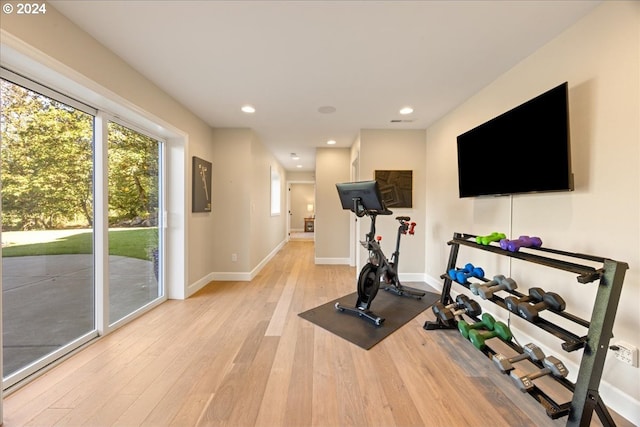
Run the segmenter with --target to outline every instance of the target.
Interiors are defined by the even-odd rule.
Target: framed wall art
[[[412,170],[375,170],[375,179],[378,183],[384,202],[388,208],[412,208]]]
[[[192,212],[211,212],[211,199],[212,163],[194,156],[192,164]]]

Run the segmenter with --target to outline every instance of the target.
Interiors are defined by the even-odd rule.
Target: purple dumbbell
[[[520,236],[517,240],[512,240],[504,239],[500,240],[500,246],[503,250],[507,250],[511,252],[516,252],[522,247],[540,247],[542,244],[542,240],[538,237]]]

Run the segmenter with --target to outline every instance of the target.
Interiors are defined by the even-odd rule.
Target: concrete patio
[[[95,292],[93,284],[93,255],[50,255],[42,256],[7,257],[2,259],[3,333],[3,347],[4,377],[94,329],[94,302]],[[154,275],[152,262],[128,257],[109,256],[110,284],[110,319],[112,323],[158,297],[158,285]]]

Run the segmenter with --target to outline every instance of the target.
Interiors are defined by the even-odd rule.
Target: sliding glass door
[[[2,252],[3,377],[7,386],[96,335],[95,312],[93,203],[93,133],[95,112],[69,99],[50,96],[46,87],[38,91],[1,79],[1,106]]]
[[[164,299],[163,276],[163,142],[118,120],[109,120],[108,115],[1,68],[1,153],[2,279],[3,387],[7,388],[102,333],[106,333]]]
[[[162,296],[162,289],[159,285],[162,271],[161,266],[162,219],[160,214],[161,192],[161,142],[126,126],[113,122],[108,123],[108,151],[109,249],[109,319],[112,324],[122,319]]]

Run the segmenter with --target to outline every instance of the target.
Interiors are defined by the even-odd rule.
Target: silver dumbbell
[[[507,357],[504,355],[497,353],[492,356],[493,361],[502,372],[506,372],[513,369],[513,363],[528,359],[535,361],[542,361],[545,357],[544,353],[537,345],[530,343],[523,346],[523,353],[517,355],[512,357]]]
[[[503,275],[495,275],[491,281],[483,283],[472,283],[469,288],[473,294],[480,296],[483,299],[490,299],[494,293],[503,290],[513,290],[517,288],[517,283],[513,279],[504,277]]]
[[[568,374],[568,370],[561,361],[553,356],[548,356],[542,361],[544,368],[541,369],[535,372],[529,373],[520,377],[515,374],[515,370],[511,372],[511,377],[522,392],[527,392],[534,387],[533,380],[548,375],[552,375],[556,377],[566,377]]]

